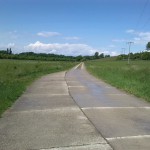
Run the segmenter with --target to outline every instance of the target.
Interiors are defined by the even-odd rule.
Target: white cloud
[[[97,49],[96,49],[88,45],[84,44],[72,44],[66,43],[62,44],[58,43],[48,43],[48,44],[37,41],[38,42],[32,43],[24,47],[25,51],[31,51],[37,53],[48,53],[61,54],[69,56],[69,55],[74,56],[83,55],[81,56],[90,55],[94,55],[94,54],[96,51],[100,53],[104,53],[104,54],[113,56],[117,55],[117,53],[113,51],[105,51]]]
[[[80,38],[75,36],[73,37],[66,37],[63,39],[68,40],[79,40]]]
[[[125,31],[127,32],[125,33],[135,33],[135,30],[131,29],[129,29]]]
[[[0,43],[0,49],[15,48],[16,47],[15,43],[11,43],[5,44]]]
[[[150,32],[140,32],[133,29],[128,29],[130,30],[126,30],[126,33],[131,35],[133,37],[127,40],[128,39],[113,39],[112,42],[120,43],[127,42],[131,41],[134,42],[135,45],[139,45],[143,46],[147,45],[145,44],[150,41]]]
[[[15,43],[10,43],[6,46],[9,48],[11,48],[15,47]]]
[[[115,48],[117,46],[113,45],[110,45],[107,47],[111,48]]]
[[[106,55],[115,56],[119,55],[118,52],[114,51],[111,51],[106,50],[99,52],[100,54],[103,53]]]
[[[28,50],[28,51],[32,51],[36,53],[54,53],[56,54],[71,55],[75,56],[80,55],[93,55],[96,50],[89,46],[85,44],[71,44],[67,43],[63,44],[57,43],[50,43],[48,44],[42,43],[38,41],[34,43],[29,44],[24,48]]]
[[[15,40],[19,38],[19,33],[15,30],[16,31],[11,31],[7,33],[8,38]]]
[[[12,31],[7,32],[10,34],[14,34],[19,32],[16,30]]]
[[[149,40],[150,42],[150,32],[139,32],[138,34],[139,38],[141,38],[143,40],[148,42]]]
[[[127,40],[123,39],[113,39],[112,42],[119,42],[117,43],[127,42]]]
[[[133,38],[133,42],[136,44],[139,44],[144,45],[148,42],[150,41],[150,32],[140,32],[133,30],[133,32],[129,32],[127,33],[132,34],[136,37]]]
[[[36,34],[39,36],[46,37],[60,36],[61,34],[58,32],[40,32]]]

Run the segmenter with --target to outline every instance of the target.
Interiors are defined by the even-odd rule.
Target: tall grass
[[[13,104],[15,100],[19,97],[30,83],[34,80],[43,75],[55,72],[66,70],[74,66],[77,63],[69,62],[53,62],[35,61],[31,61],[11,60],[0,60],[0,115],[9,107]]]
[[[132,61],[130,65],[128,65],[126,61],[115,61],[107,60],[109,61],[102,60],[104,61],[89,61],[85,63],[88,71],[92,74],[99,78],[100,78],[112,85],[124,90],[139,97],[143,98],[148,101],[150,102],[150,61]]]

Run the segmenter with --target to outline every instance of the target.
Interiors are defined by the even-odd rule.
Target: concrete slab
[[[78,90],[76,89],[70,88],[71,95],[72,95],[76,102],[81,108],[92,107],[100,107],[104,106],[103,103],[101,103],[95,96],[94,98],[91,94],[87,94],[84,92],[88,90],[84,89],[79,89],[81,90],[78,89],[80,92],[75,92],[75,90]],[[83,93],[81,94],[78,93]]]
[[[68,88],[66,84],[62,84],[62,86],[60,83],[60,85],[53,83],[55,82],[51,83],[50,81],[51,85],[49,86],[45,85],[41,86],[41,82],[39,82],[39,86],[33,87],[28,88],[25,93],[40,94],[40,93],[45,94],[51,94],[49,93],[58,94],[67,94],[68,92]]]
[[[15,104],[9,111],[19,111],[36,110],[53,109],[65,107],[72,107],[77,105],[75,103],[69,95],[53,95],[37,94],[25,94],[20,98],[19,98],[17,102]]]
[[[58,87],[66,85],[66,81],[62,80],[60,81],[56,80],[58,81],[53,80],[47,81],[47,79],[45,83],[44,81],[46,80],[43,80],[39,82],[36,82],[28,89],[33,88],[43,88],[44,85],[44,88],[47,88],[55,86],[57,87],[58,85]]]
[[[69,94],[67,84],[64,77],[65,76],[65,72],[58,73],[49,75],[43,77],[37,81],[34,82],[27,90],[16,102],[9,110],[5,112],[0,120],[0,150],[31,150],[54,149],[76,149],[80,150],[89,149],[94,150],[98,149],[103,150],[111,150],[111,148],[97,130],[79,108]]]
[[[91,144],[102,143],[106,143],[105,141],[99,134],[96,130],[90,123],[87,118],[83,115],[79,108],[75,107],[71,108],[55,109],[41,110],[43,111],[23,111],[18,113],[16,112],[7,114],[6,113],[4,118],[1,118],[0,123],[0,149],[5,150],[16,150],[37,149],[48,148],[78,145]]]
[[[149,103],[145,101],[127,93],[117,89],[102,81],[97,79],[92,76],[85,70],[84,65],[72,70],[67,73],[66,78],[67,81],[73,78],[76,83],[80,82],[80,86],[86,87],[84,88],[75,88],[69,87],[70,93],[76,102],[82,109],[84,113],[99,131],[108,141],[112,145],[115,150],[146,150],[150,149],[150,145],[149,141],[150,135],[150,105]]]
[[[110,141],[109,142],[112,146],[113,144],[114,149],[117,150],[149,150],[150,148],[150,143],[149,145],[150,138],[141,138],[137,139],[133,138],[134,139],[130,138],[132,139],[121,139]]]
[[[107,138],[116,137],[135,136],[138,135],[145,135],[149,134],[150,136],[150,109],[140,108],[125,108],[127,109],[119,108],[112,108],[108,109],[104,107],[105,108],[100,108],[94,108],[84,109],[83,107],[84,112],[89,118],[97,128],[102,134],[103,136]]]
[[[83,88],[75,88],[69,87],[70,92],[71,94],[74,98],[77,103],[78,103],[80,107],[133,107],[147,106],[149,105],[150,106],[146,101],[145,103],[142,99],[138,99],[138,102],[136,97],[128,94],[125,92],[119,90],[114,87],[113,87],[106,83],[95,78],[87,73],[84,69],[82,70],[78,70],[80,69],[76,70],[71,70],[68,74],[67,72],[66,78],[67,82],[69,80],[70,82],[70,76],[74,77],[74,79],[72,83],[68,82],[68,85],[72,85],[75,84],[80,86]],[[75,78],[76,76],[76,80]]]
[[[82,84],[78,81],[67,81],[67,85],[70,86],[82,86]]]

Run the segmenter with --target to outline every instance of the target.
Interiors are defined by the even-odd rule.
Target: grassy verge
[[[74,66],[77,63],[69,62],[53,62],[35,61],[31,61],[11,60],[0,60],[0,116],[7,108],[11,106],[14,102],[23,92],[29,84],[39,77],[43,75],[55,72],[66,70]]]
[[[109,60],[105,61],[106,60],[103,60],[99,61],[89,61],[85,63],[86,66],[88,71],[95,76],[118,88],[122,89],[128,92],[144,99],[150,102],[150,61],[132,61],[130,65],[128,65],[126,61],[113,61]]]

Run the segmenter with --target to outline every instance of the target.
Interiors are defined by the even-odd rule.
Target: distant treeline
[[[150,52],[147,51],[147,52],[136,53],[132,54],[134,53],[130,53],[130,59],[135,60],[150,60]],[[117,60],[124,60],[128,59],[129,55],[122,54],[118,56],[117,55]]]
[[[111,57],[108,55],[105,56],[103,53],[99,55],[99,53],[97,52],[92,56],[80,56],[82,55],[76,56],[67,56],[63,55],[51,54],[39,53],[29,52],[25,52],[17,54],[13,54],[11,49],[6,49],[8,50],[0,50],[0,59],[11,59],[28,60],[37,60],[54,61],[83,61],[90,60],[99,59],[107,57]]]
[[[82,55],[76,56],[67,56],[63,55],[51,54],[39,53],[29,52],[25,52],[17,54],[13,54],[11,49],[6,49],[8,50],[0,50],[0,59],[12,59],[27,60],[38,60],[53,61],[81,61],[92,60],[97,59],[99,58],[95,55],[91,56],[80,56]]]

